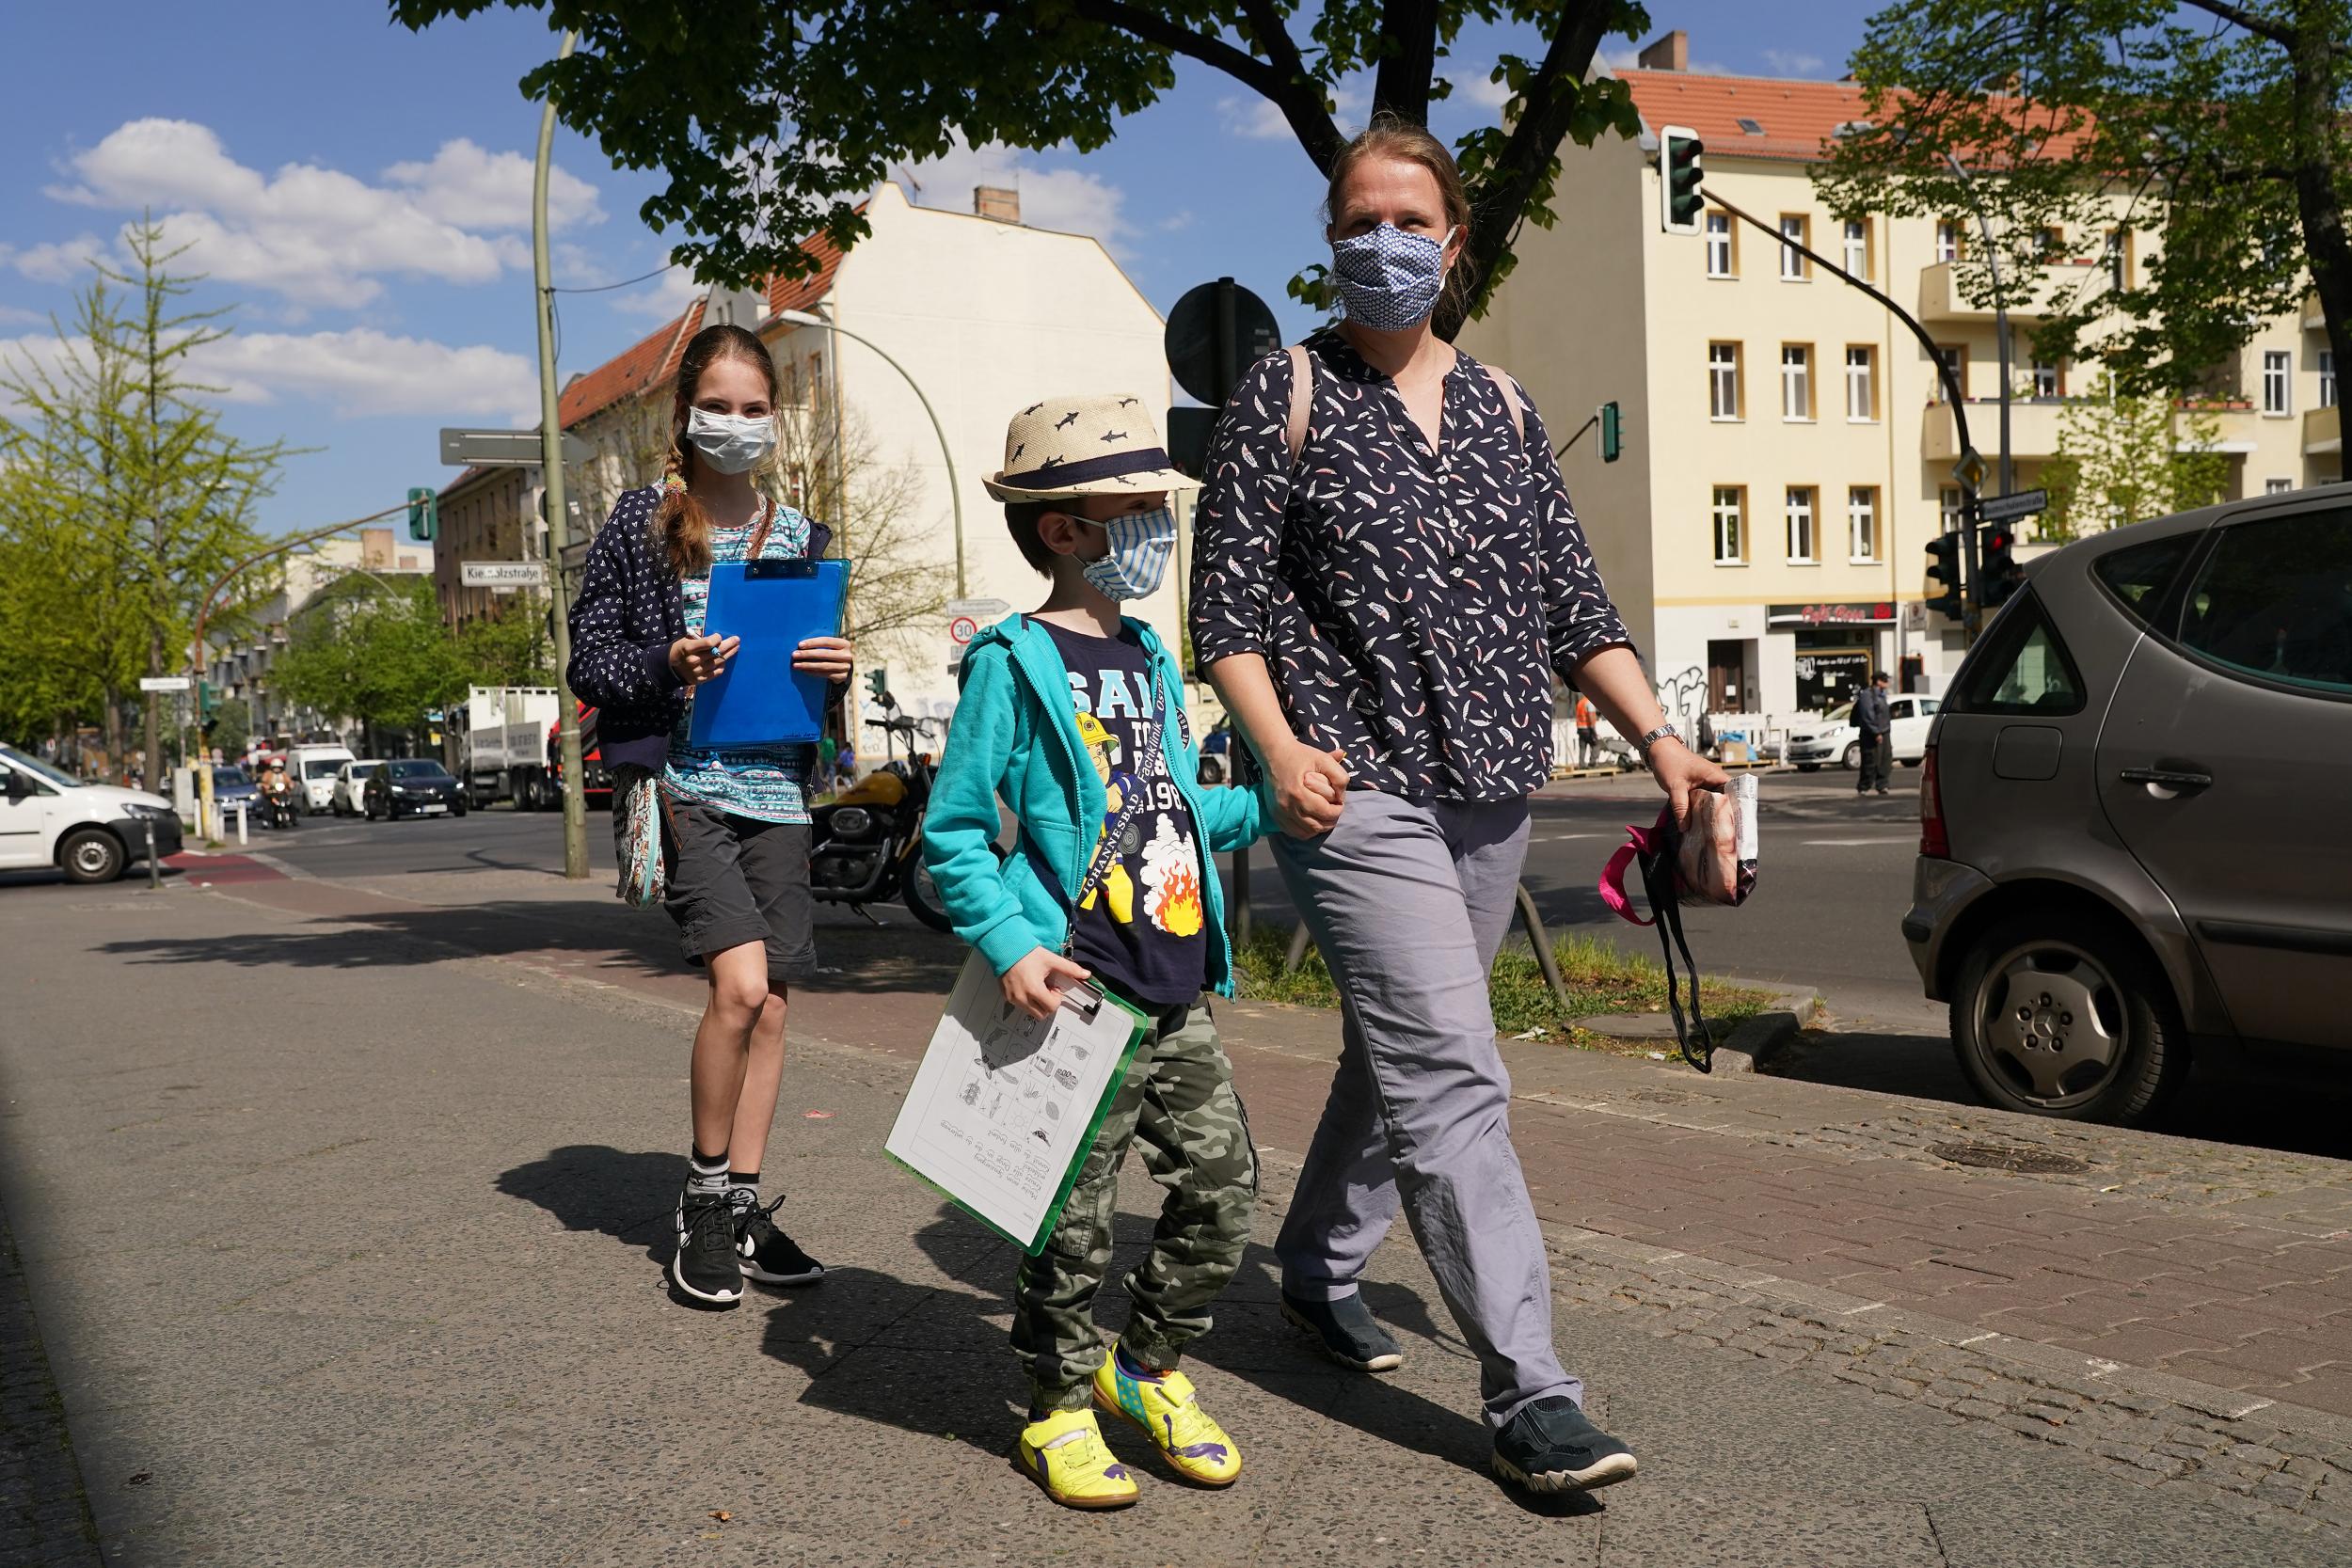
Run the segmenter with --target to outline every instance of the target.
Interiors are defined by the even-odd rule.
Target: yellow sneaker
[[[1135,1378],[1120,1370],[1115,1351],[1094,1375],[1094,1392],[1097,1402],[1141,1427],[1170,1464],[1182,1476],[1203,1486],[1228,1487],[1237,1480],[1243,1465],[1237,1448],[1218,1424],[1199,1406],[1194,1387],[1182,1371],[1170,1370],[1154,1379]]]
[[[1077,1510],[1120,1509],[1136,1501],[1139,1491],[1125,1465],[1118,1461],[1104,1440],[1094,1413],[1089,1409],[1053,1411],[1024,1428],[1017,1446],[1017,1460],[1055,1501]]]

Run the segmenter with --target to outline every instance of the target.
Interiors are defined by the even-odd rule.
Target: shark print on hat
[[[1200,664],[1248,652],[1265,657],[1295,735],[1319,750],[1340,751],[1356,784],[1412,799],[1477,801],[1523,798],[1550,777],[1553,673],[1566,682],[1594,652],[1632,643],[1594,562],[1539,419],[1521,390],[1523,436],[1491,375],[1465,355],[1444,377],[1440,449],[1433,451],[1391,381],[1327,329],[1305,343],[1312,372],[1308,435],[1295,462],[1287,441],[1293,374],[1287,351],[1256,361],[1229,400],[1213,437],[1196,521],[1190,628]]]

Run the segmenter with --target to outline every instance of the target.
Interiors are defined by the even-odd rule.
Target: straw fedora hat
[[[1174,468],[1142,400],[1131,396],[1101,395],[1052,397],[1022,410],[1009,422],[1003,468],[982,481],[992,496],[1003,501],[1046,500],[1089,495],[1198,489],[1200,483]]]

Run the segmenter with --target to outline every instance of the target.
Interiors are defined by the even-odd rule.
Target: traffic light
[[[1601,405],[1598,412],[1600,451],[1604,462],[1615,462],[1623,451],[1623,420],[1619,404],[1613,401]]]
[[[1926,548],[1930,559],[1926,573],[1926,608],[1958,621],[1963,615],[1961,550],[1962,535],[1954,531],[1926,543]]]
[[[869,692],[873,698],[880,700],[887,695],[887,676],[885,669],[879,667],[867,672],[866,682]]]
[[[427,487],[411,487],[407,493],[407,525],[411,539],[420,542],[432,542],[437,532],[437,495],[434,489]]]
[[[1668,232],[1695,233],[1700,230],[1700,215],[1705,201],[1700,190],[1705,178],[1702,165],[1703,142],[1688,128],[1667,125],[1660,129],[1660,164],[1661,204],[1661,227]]]
[[[1979,578],[1975,594],[1979,605],[1989,609],[2000,605],[2012,594],[2023,579],[2013,554],[2015,540],[2013,531],[2007,523],[1983,526],[1979,538]]]

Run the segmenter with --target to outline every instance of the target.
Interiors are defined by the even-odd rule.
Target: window
[[[2084,685],[2037,597],[2029,590],[2018,596],[1994,623],[1987,641],[1963,664],[1962,678],[1947,704],[1949,711],[2006,715],[2062,715],[2080,711],[2084,705]]]
[[[2333,352],[2322,350],[2318,357],[2318,401],[2321,407],[2334,407],[2337,404],[2337,383]]]
[[[1717,341],[1708,346],[1708,368],[1710,418],[1717,420],[1736,420],[1741,418],[1739,344]]]
[[[2053,363],[2037,360],[2031,366],[2031,395],[2035,400],[2054,401],[2063,396],[2062,380],[2059,367]]]
[[[1845,352],[1846,415],[1849,421],[1867,422],[1878,418],[1875,392],[1874,350],[1868,345],[1849,345]]]
[[[2271,478],[2265,481],[2264,495],[2276,495],[2291,493],[2295,487],[2293,480],[2289,478]]]
[[[2111,288],[2119,293],[2130,287],[2130,245],[2127,232],[2121,229],[2107,230],[2105,243],[2105,260]]]
[[[1783,418],[1788,420],[1810,420],[1814,417],[1810,371],[1810,349],[1808,345],[1784,344],[1782,354]]]
[[[2241,523],[2223,530],[2183,606],[2180,640],[2190,650],[2227,669],[2297,688],[2352,696],[2352,613],[2347,613],[2347,583],[2352,583],[2352,510],[2341,507],[2271,520]]]
[[[1805,280],[1809,275],[1805,259],[1792,245],[1784,244],[1780,248],[1779,277],[1784,280]],[[1808,244],[1808,218],[1798,214],[1783,214],[1779,221],[1780,230],[1785,239],[1802,245]]]
[[[1714,560],[1717,564],[1744,564],[1745,546],[1743,526],[1744,492],[1743,487],[1717,485],[1712,490]]]
[[[2265,351],[2263,356],[2262,390],[2264,415],[2283,416],[2291,411],[2290,390],[2291,355],[2284,351]]]
[[[1792,563],[1817,563],[1814,492],[1809,486],[1789,486],[1787,491],[1786,502],[1788,559]]]
[[[2092,575],[2127,611],[2144,624],[2150,623],[2170,582],[2199,541],[2201,535],[2191,532],[2110,549],[2091,563]]]
[[[1842,223],[1843,262],[1845,270],[1855,277],[1867,278],[1870,276],[1869,261],[1868,231],[1866,220],[1847,219]]]
[[[1964,238],[1962,225],[1956,220],[1937,220],[1935,227],[1935,259],[1939,263],[1961,261],[1964,255]]]
[[[822,354],[812,354],[807,360],[807,377],[808,400],[811,404],[820,404],[824,399],[828,390],[825,384]]]
[[[1732,220],[1728,213],[1710,211],[1705,214],[1705,234],[1707,277],[1725,278],[1736,277],[1733,243]]]
[[[1937,345],[1938,357],[1952,371],[1952,378],[1963,399],[1967,394],[1967,356],[1965,345]],[[1948,401],[1948,395],[1942,376],[1938,374],[1931,383],[1931,403],[1941,403]]]
[[[1877,490],[1870,486],[1851,486],[1849,492],[1848,511],[1851,561],[1858,563],[1877,561],[1878,520]]]
[[[1939,490],[1940,532],[1948,534],[1960,530],[1963,510],[1963,493],[1958,485],[1945,485]]]
[[[2057,227],[2045,227],[2040,230],[2037,239],[2037,253],[2040,260],[2046,263],[2063,260],[2066,254],[2066,243],[2063,230]]]

